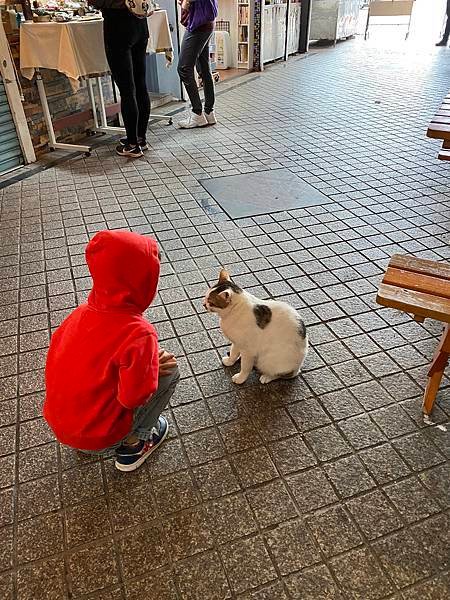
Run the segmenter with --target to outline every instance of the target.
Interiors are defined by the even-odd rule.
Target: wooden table
[[[443,140],[442,148],[438,155],[439,160],[450,160],[450,92],[444,99],[441,105],[429,125],[427,132],[427,137],[435,139],[439,139]]]
[[[379,288],[376,301],[381,305],[394,308],[412,314],[415,320],[422,322],[428,317],[446,324],[440,341],[436,349],[428,374],[428,381],[424,395],[423,408],[424,413],[430,414],[432,410],[442,377],[450,355],[450,264],[437,262],[404,255],[393,255]]]

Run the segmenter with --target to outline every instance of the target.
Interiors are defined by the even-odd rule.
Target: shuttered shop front
[[[4,86],[3,80],[0,75],[0,174],[24,163],[20,145]]]

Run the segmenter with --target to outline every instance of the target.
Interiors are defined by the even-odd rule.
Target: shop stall
[[[20,73],[26,118],[34,145],[38,149],[46,144],[52,149],[90,152],[89,145],[72,143],[73,140],[57,141],[58,130],[63,138],[83,135],[86,130],[102,133],[123,133],[123,128],[110,126],[111,119],[117,119],[120,112],[118,92],[109,75],[103,40],[103,21],[100,13],[87,7],[86,3],[66,0],[35,0],[31,6],[27,0],[21,5],[5,6],[2,12],[2,21],[6,26],[10,48],[13,52],[17,69]],[[152,55],[159,54],[163,57],[165,68],[172,65],[174,48],[171,29],[166,11],[157,9],[149,19],[150,34],[148,52]],[[162,118],[169,121],[172,117],[152,116],[153,119]]]
[[[335,42],[339,40],[348,38],[356,34],[357,30],[361,0],[312,0],[311,15],[310,40]]]
[[[299,1],[291,0],[265,0],[263,12],[262,28],[263,48],[263,62],[266,63],[281,59],[287,59],[289,55],[298,52],[300,28],[301,5]]]

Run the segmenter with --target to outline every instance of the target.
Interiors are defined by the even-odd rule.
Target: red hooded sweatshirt
[[[156,241],[148,237],[125,231],[103,231],[96,234],[86,247],[86,259],[93,281],[93,288],[89,295],[87,304],[81,305],[70,314],[52,336],[46,364],[46,396],[44,404],[44,416],[60,442],[77,449],[88,450],[104,449],[119,441],[130,432],[135,408],[146,403],[157,388],[159,363],[157,334],[153,326],[143,318],[142,314],[149,306],[156,295],[160,268],[158,247]]]

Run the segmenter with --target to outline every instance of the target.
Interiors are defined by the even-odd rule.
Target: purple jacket
[[[188,31],[192,32],[206,23],[214,22],[218,13],[218,4],[217,0],[191,0],[189,12]]]

